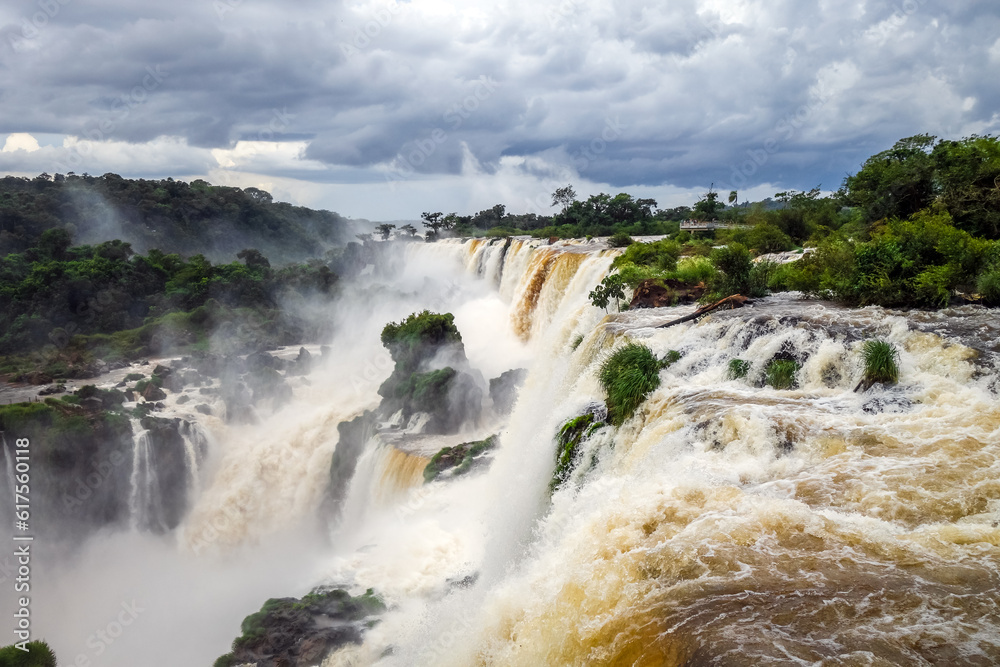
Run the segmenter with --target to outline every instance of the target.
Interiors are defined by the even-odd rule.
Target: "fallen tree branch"
[[[749,302],[749,298],[738,294],[735,294],[724,298],[716,302],[700,307],[693,313],[678,319],[657,326],[656,328],[665,328],[700,318],[710,312],[720,308],[725,308],[732,309],[741,307]]]

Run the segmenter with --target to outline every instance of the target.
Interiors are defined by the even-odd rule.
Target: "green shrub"
[[[766,383],[776,389],[781,390],[792,389],[796,384],[796,375],[800,367],[795,360],[777,359],[772,361],[767,367],[765,371]]]
[[[729,379],[733,380],[745,378],[748,374],[752,364],[748,361],[740,359],[731,359],[728,365],[728,375]]]
[[[617,350],[601,365],[598,375],[599,380],[607,395],[609,422],[617,427],[630,417],[652,391],[660,385],[659,372],[661,364],[648,347],[639,343],[631,342]]]
[[[674,271],[677,267],[677,263],[682,249],[679,244],[666,238],[657,241],[649,243],[634,242],[620,255],[613,260],[612,267],[616,268],[628,263],[654,268],[662,272]]]
[[[614,248],[626,247],[634,243],[633,239],[627,234],[623,232],[617,232],[610,237],[608,241],[608,246]]]
[[[396,367],[394,373],[408,374],[414,372],[424,358],[435,353],[439,347],[451,344],[457,345],[462,343],[462,338],[454,322],[454,317],[451,313],[435,314],[426,310],[420,313],[414,313],[400,323],[390,323],[385,326],[381,334],[381,342],[388,349]]]
[[[574,338],[571,344],[571,348],[573,351],[577,350],[582,343],[584,339],[584,335],[580,334]]]
[[[1000,306],[1000,269],[994,269],[990,271],[984,271],[979,277],[976,285],[977,291],[981,296],[984,304],[990,306]]]
[[[123,379],[127,382],[133,382],[141,380],[145,377],[143,373],[130,373]]]
[[[6,646],[0,649],[0,664],[4,667],[56,667],[57,661],[54,653],[45,641],[31,641],[27,643],[28,652],[23,651],[14,645]]]
[[[668,277],[675,279],[683,283],[695,285],[700,283],[709,284],[715,276],[717,272],[713,264],[708,258],[702,257],[688,257],[680,260],[677,264],[676,270]]]
[[[235,657],[233,653],[228,653],[216,659],[213,664],[213,667],[234,667],[241,662]]]
[[[894,384],[898,382],[899,375],[898,360],[898,352],[893,344],[882,340],[870,340],[865,342],[862,348],[865,369],[863,385],[870,387],[876,383],[887,384]]]
[[[716,296],[723,297],[735,294],[741,294],[748,295],[751,278],[751,272],[754,267],[751,254],[747,248],[741,244],[735,243],[713,250],[710,257],[713,264],[719,272],[713,281],[711,287]]]

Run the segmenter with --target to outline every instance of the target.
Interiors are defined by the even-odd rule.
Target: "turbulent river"
[[[294,387],[294,401],[253,426],[231,426],[214,417],[196,415],[209,443],[191,510],[179,528],[159,537],[137,530],[93,537],[73,559],[38,572],[37,627],[66,665],[83,653],[96,665],[210,665],[239,633],[240,620],[269,597],[300,596],[319,583],[380,592],[390,608],[364,639],[327,657],[323,665],[986,665],[1000,663],[1000,421],[997,312],[969,306],[929,314],[846,308],[785,294],[666,329],[655,327],[694,310],[686,306],[608,314],[589,305],[587,295],[609,269],[611,252],[592,245],[499,240],[410,244],[398,272],[349,289],[330,317],[339,325],[328,362]],[[378,340],[382,326],[424,309],[454,313],[471,365],[489,378],[516,367],[529,371],[510,417],[492,418],[464,436],[370,439],[344,492],[340,519],[331,526],[319,518],[340,423],[374,407],[392,364]],[[569,480],[550,495],[556,448],[553,438],[563,422],[604,399],[595,371],[612,350],[630,340],[641,340],[660,357],[675,349],[682,359],[660,373],[661,385],[626,423],[594,434]],[[422,472],[432,454],[445,445],[484,437],[501,434],[491,466],[475,475],[424,484]],[[861,344],[872,337],[888,340],[900,350],[900,381],[896,387],[855,391],[862,377]],[[119,639],[98,654],[87,638],[133,600],[144,610]],[[764,365],[778,353],[801,361],[797,389],[779,391],[763,385]],[[746,379],[728,379],[728,362],[737,358],[751,362]]]

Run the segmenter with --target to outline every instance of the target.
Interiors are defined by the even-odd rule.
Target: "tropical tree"
[[[695,205],[694,209],[696,218],[703,220],[712,220],[716,219],[719,212],[726,206],[720,201],[716,192],[710,188],[710,189]]]
[[[567,186],[556,189],[552,196],[552,206],[560,206],[563,211],[573,203],[576,199],[576,194],[571,185],[567,185]]]
[[[378,234],[380,234],[383,241],[388,241],[391,235],[392,230],[396,228],[396,225],[388,223],[384,223],[377,225],[375,229]]]

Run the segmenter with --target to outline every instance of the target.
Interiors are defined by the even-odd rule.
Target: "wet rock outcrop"
[[[422,413],[427,417],[421,421],[421,432],[443,434],[457,432],[463,425],[475,423],[480,417],[485,384],[480,373],[470,368],[460,334],[455,326],[453,314],[434,314],[424,310],[399,323],[389,323],[383,330],[381,339],[396,364],[392,373],[377,391],[383,399],[377,411],[381,419],[386,420],[398,416],[397,420],[407,424],[415,414]]]
[[[213,667],[233,667],[244,664],[254,664],[258,667],[314,667],[319,665],[330,652],[348,644],[361,644],[365,631],[378,621],[378,616],[387,609],[381,599],[370,589],[360,596],[352,597],[348,591],[341,589],[318,588],[302,598],[274,598],[267,600],[259,611],[246,617],[241,625],[242,635],[233,641],[232,652],[217,659]]]
[[[489,393],[492,400],[495,412],[500,415],[507,415],[512,411],[520,389],[527,377],[528,370],[521,368],[507,371],[489,381]]]

